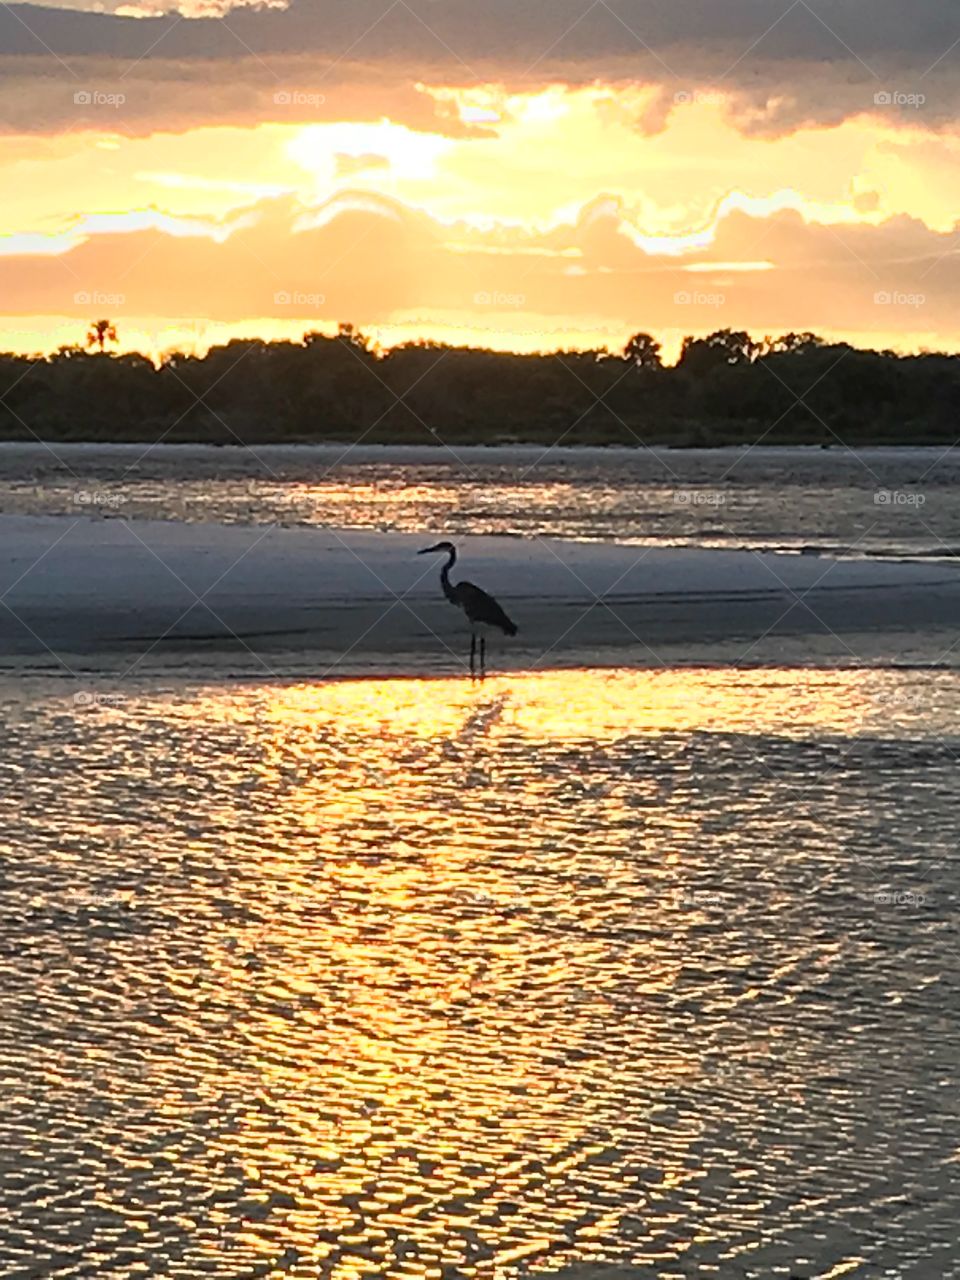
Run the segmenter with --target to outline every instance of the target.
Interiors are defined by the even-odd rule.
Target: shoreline
[[[108,452],[189,456],[195,453],[213,457],[251,453],[300,457],[312,453],[345,453],[356,460],[366,453],[378,460],[389,454],[392,461],[408,455],[416,460],[432,457],[447,459],[453,451],[488,457],[492,454],[524,456],[532,455],[610,458],[619,454],[630,458],[645,453],[713,456],[734,454],[805,458],[826,453],[840,459],[862,454],[900,458],[908,454],[944,456],[943,442],[903,443],[781,442],[753,444],[741,441],[709,445],[699,444],[685,445],[663,441],[652,443],[551,443],[543,441],[458,441],[425,443],[338,439],[245,442],[235,439],[219,442],[200,440],[80,440],[56,437],[0,437],[0,452],[26,451],[42,455],[52,450],[81,453]]]
[[[462,614],[445,601],[439,587],[440,558],[416,556],[432,535],[55,516],[0,516],[0,668],[24,673],[58,669],[81,674],[190,672],[280,679],[449,675],[466,669],[470,634]],[[931,667],[960,657],[953,645],[960,628],[960,572],[949,565],[874,559],[862,561],[755,552],[585,543],[555,539],[482,536],[463,540],[453,578],[475,581],[498,599],[521,627],[517,639],[490,638],[489,674],[577,667],[912,665]]]

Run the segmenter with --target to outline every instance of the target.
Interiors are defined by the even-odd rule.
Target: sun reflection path
[[[50,764],[20,808],[24,852],[11,875],[24,937],[0,959],[0,1015],[13,1032],[8,1072],[22,1083],[26,1145],[57,1193],[87,1188],[86,1250],[110,1275],[139,1260],[172,1276],[505,1277],[599,1261],[648,1267],[754,1265],[772,1275],[823,1214],[844,1218],[852,1189],[881,1178],[882,1153],[871,1136],[843,1142],[867,1091],[883,1114],[882,1071],[916,1007],[908,993],[932,978],[932,955],[871,897],[885,856],[902,877],[916,818],[903,815],[905,771],[863,770],[864,751],[893,759],[892,713],[923,729],[930,768],[954,776],[938,736],[958,707],[951,676],[861,672],[606,672],[468,680],[409,680],[155,690],[97,709],[64,746],[64,706],[50,697],[14,726]],[[833,991],[855,1013],[847,1029],[822,993]],[[41,1208],[16,1200],[28,1235]],[[923,846],[934,857],[944,834],[933,824]],[[45,1274],[75,1274],[57,1254]]]

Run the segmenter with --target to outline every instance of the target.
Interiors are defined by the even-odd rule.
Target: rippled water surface
[[[359,446],[231,448],[57,445],[0,444],[0,512],[89,515],[274,524],[302,524],[404,531],[566,537],[647,544],[818,550],[831,554],[956,557],[960,552],[960,451],[939,448],[846,450],[745,448],[720,450],[493,448],[383,448]]]
[[[502,1277],[616,1264],[641,1277],[960,1277],[957,764],[960,679],[947,672],[557,672],[487,681],[375,681],[309,685],[77,685],[52,678],[0,683],[6,741],[0,773],[0,1082],[0,1273],[5,1277]]]

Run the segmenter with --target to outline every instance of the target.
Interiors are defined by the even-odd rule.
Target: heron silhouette
[[[448,601],[463,611],[471,627],[470,674],[476,675],[477,640],[479,636],[480,673],[482,678],[485,673],[486,631],[491,628],[497,628],[509,636],[517,635],[517,627],[494,598],[471,582],[461,581],[455,584],[450,581],[450,571],[456,562],[458,552],[452,543],[445,541],[419,551],[419,555],[442,552],[448,555],[447,563],[442,567],[440,577],[442,589]]]

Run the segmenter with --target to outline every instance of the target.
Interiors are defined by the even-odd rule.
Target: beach
[[[240,671],[349,675],[458,670],[467,656],[470,635],[463,615],[444,600],[439,584],[439,558],[416,555],[430,540],[421,535],[345,530],[80,517],[0,516],[0,596],[0,655],[6,662],[41,668],[115,672],[215,659]],[[589,664],[659,666],[675,663],[886,660],[935,663],[950,657],[960,620],[960,575],[951,563],[841,559],[812,555],[594,544],[555,539],[479,537],[463,540],[454,576],[476,581],[494,593],[521,628],[516,639],[491,639],[491,657],[501,669],[520,671]]]
[[[240,455],[190,488],[216,451],[159,453],[130,483],[131,452],[80,448],[60,465],[21,457],[0,492],[0,706],[6,741],[0,764],[0,1042],[6,1094],[0,1114],[0,1272],[14,1280],[155,1274],[192,1280],[651,1280],[668,1277],[939,1280],[957,1270],[956,851],[960,595],[948,502],[867,535],[874,499],[846,462],[794,460],[817,468],[778,501],[773,459],[761,455],[728,514],[706,502],[730,457],[691,459],[682,490],[579,452],[520,492],[513,452],[486,460],[489,489],[434,455],[372,460],[368,486],[311,452],[265,480]],[[418,556],[453,527],[460,558],[451,575],[490,590],[520,628],[516,637],[490,636],[487,679],[469,679],[469,629],[440,589],[442,555]],[[522,501],[529,531],[508,537],[501,526]]]

